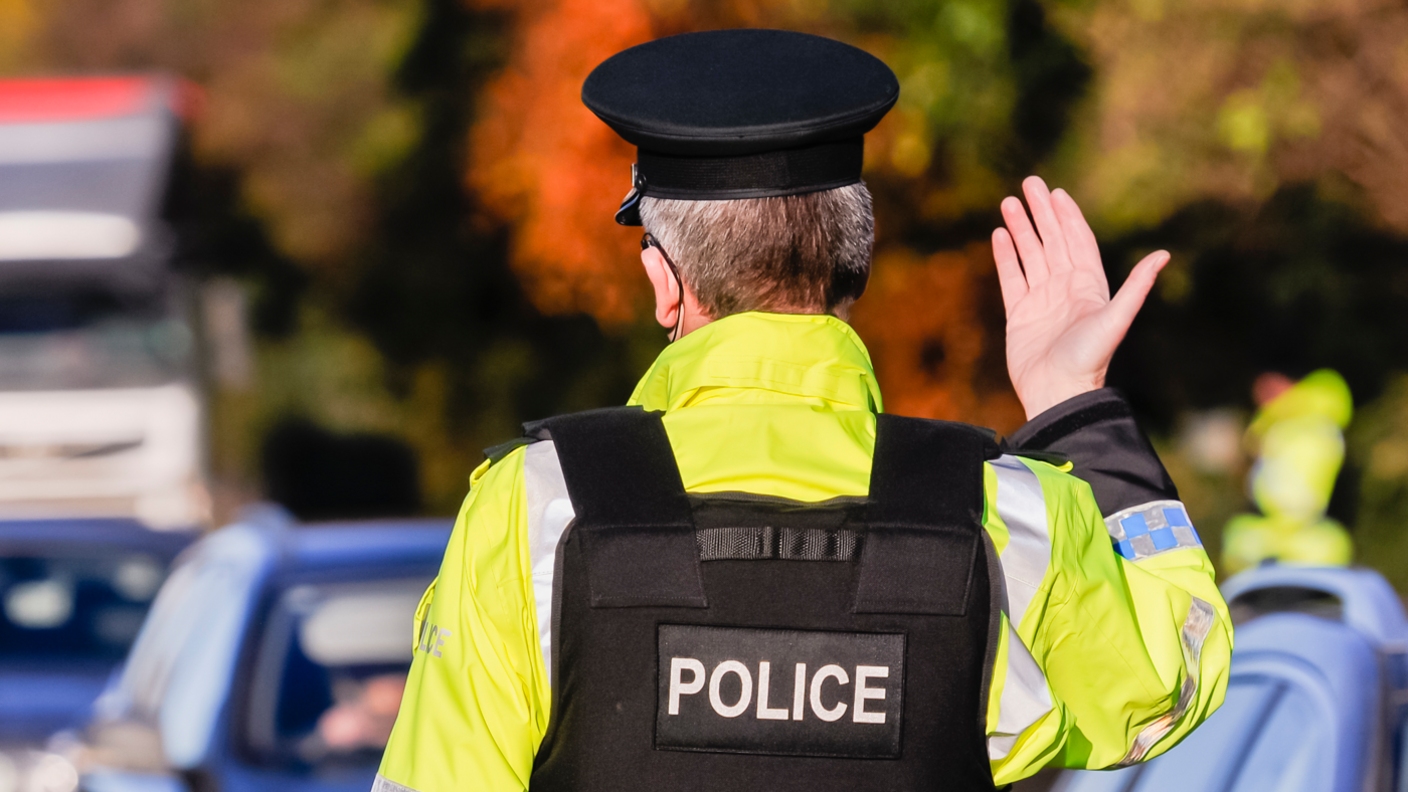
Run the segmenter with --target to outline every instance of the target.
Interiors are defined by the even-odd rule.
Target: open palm
[[[1061,189],[1051,192],[1040,178],[1033,176],[1025,180],[1022,187],[1036,225],[1034,230],[1020,199],[1009,197],[1000,205],[1006,226],[993,231],[993,249],[1007,317],[1006,347],[1009,375],[1029,419],[1069,398],[1103,386],[1108,364],[1170,255],[1162,250],[1141,259],[1112,300],[1095,238],[1075,201]]]

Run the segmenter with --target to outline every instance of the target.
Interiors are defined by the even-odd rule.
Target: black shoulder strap
[[[644,525],[692,525],[690,507],[661,416],[638,407],[619,407],[593,410],[553,418],[543,423],[548,437],[554,441],[578,525],[595,524],[622,527]]]
[[[921,613],[959,616],[966,611],[969,583],[982,528],[983,494],[983,462],[999,455],[996,439],[976,427],[961,424],[880,414],[877,418],[877,439],[873,458],[867,517],[868,529],[856,595],[855,612]]]
[[[572,530],[580,533],[587,560],[593,607],[625,607],[651,605],[705,607],[691,509],[660,414],[647,412],[637,406],[594,410],[554,418],[544,422],[538,431],[554,441],[568,493],[576,515]]]

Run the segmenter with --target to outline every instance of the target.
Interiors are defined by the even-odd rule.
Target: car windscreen
[[[395,719],[412,657],[412,618],[429,578],[415,578],[348,583],[292,585],[279,595],[263,630],[248,688],[244,731],[246,746],[261,764],[315,766],[375,764],[379,760]]]
[[[111,547],[93,546],[81,552],[57,553],[53,555],[21,554],[0,556],[0,662],[85,660],[120,661],[129,649],[166,574],[166,562],[155,556]]]

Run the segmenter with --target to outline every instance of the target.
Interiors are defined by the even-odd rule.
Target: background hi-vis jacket
[[[988,700],[987,744],[994,780],[999,786],[1030,775],[1046,764],[1096,769],[1143,760],[1169,749],[1221,704],[1232,647],[1230,618],[1215,583],[1213,569],[1166,475],[1118,396],[1100,390],[1054,408],[1013,435],[1026,448],[1062,452],[1073,461],[1063,467],[1010,453],[985,464],[985,526],[999,554],[1005,589],[1000,642]],[[553,444],[543,440],[476,469],[437,578],[422,601],[415,618],[415,657],[401,709],[375,784],[377,792],[526,789],[535,754],[549,721],[551,601],[555,549],[573,514]],[[668,347],[637,386],[630,403],[661,412],[685,486],[691,493],[742,491],[812,502],[867,494],[880,398],[868,353],[851,328],[834,317],[746,313],[711,323]]]

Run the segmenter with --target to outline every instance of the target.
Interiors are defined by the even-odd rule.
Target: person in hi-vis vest
[[[1009,197],[992,243],[1006,309],[1008,370],[1030,421],[1003,443],[974,426],[886,415],[867,350],[845,319],[869,278],[874,219],[862,173],[864,136],[895,103],[900,88],[891,70],[866,52],[825,38],[781,31],[733,30],[672,36],[623,51],[597,67],[582,88],[585,104],[639,151],[617,222],[643,226],[640,260],[654,292],[655,316],[674,340],[643,376],[628,405],[531,423],[523,440],[493,449],[472,480],[439,574],[415,613],[415,657],[397,722],[374,785],[377,792],[477,790],[992,790],[1050,765],[1097,769],[1138,762],[1170,749],[1221,704],[1227,682],[1233,630],[1209,560],[1168,476],[1119,395],[1103,387],[1106,367],[1169,256],[1159,251],[1140,262],[1112,299],[1091,230],[1071,197],[1033,177],[1023,184],[1027,204]]]

